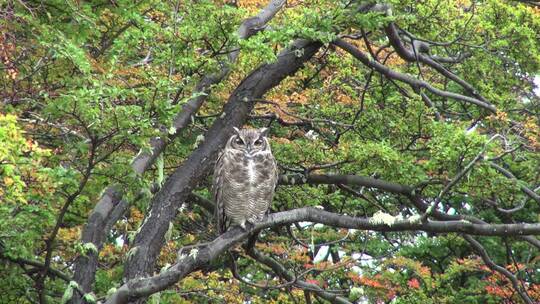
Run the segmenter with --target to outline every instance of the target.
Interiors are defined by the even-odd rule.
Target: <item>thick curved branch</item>
[[[142,151],[136,156],[131,165],[134,172],[141,176],[153,164],[169,143],[177,137],[181,130],[189,125],[193,117],[207,98],[211,86],[220,83],[229,73],[232,65],[236,60],[239,54],[239,49],[234,47],[228,56],[228,61],[219,72],[204,76],[196,86],[193,97],[188,100],[174,119],[172,124],[173,132],[169,132],[163,136],[154,138],[150,140],[151,151],[147,152]],[[88,223],[83,230],[81,238],[81,243],[92,243],[97,250],[102,246],[109,227],[113,225],[120,216],[111,214],[125,209],[122,203],[118,206],[123,194],[113,185],[106,189],[89,216]],[[285,4],[286,0],[273,0],[254,17],[246,19],[239,27],[238,34],[240,39],[246,39],[255,34],[269,22]],[[97,254],[92,252],[85,256],[81,256],[76,259],[74,266],[74,279],[85,292],[89,292],[94,279],[97,266]]]
[[[249,237],[249,232],[243,231],[240,227],[235,227],[222,235],[207,245],[199,250],[192,250],[189,255],[180,255],[177,262],[167,270],[162,272],[158,275],[142,278],[132,279],[123,285],[107,299],[106,304],[119,303],[123,303],[147,296],[165,289],[179,281],[190,273],[207,264],[233,246]]]
[[[441,212],[437,210],[433,210],[431,214],[433,217],[439,220],[450,221],[468,221],[477,224],[484,225],[488,225],[488,223],[476,217],[469,215],[452,215]],[[423,201],[421,197],[414,195],[407,196],[409,199],[417,209],[425,213],[429,207],[427,203]],[[517,238],[521,239],[540,249],[540,240],[533,236],[518,235]]]
[[[179,281],[190,273],[206,265],[233,246],[249,237],[253,232],[280,225],[291,224],[295,222],[308,221],[319,223],[335,227],[376,231],[423,231],[437,233],[445,233],[456,232],[479,235],[500,236],[511,236],[531,234],[540,235],[540,224],[476,224],[466,221],[432,221],[422,222],[415,220],[401,220],[393,219],[391,225],[382,221],[376,217],[371,218],[355,217],[333,213],[309,207],[270,214],[269,216],[246,231],[239,227],[234,227],[199,250],[192,250],[189,255],[180,255],[179,262],[160,274],[151,277],[132,279],[122,286],[108,299],[106,303],[122,303],[142,297],[146,297],[156,292],[163,290]]]
[[[317,52],[321,45],[319,42],[312,42],[304,40],[296,40],[290,47],[282,51],[275,63],[262,65],[245,78],[232,94],[224,108],[223,114],[217,119],[205,135],[205,139],[183,164],[169,177],[162,188],[153,199],[151,209],[135,238],[131,252],[125,268],[125,278],[129,280],[152,272],[156,258],[164,242],[164,236],[171,222],[175,216],[177,208],[182,204],[200,180],[212,165],[212,161],[233,131],[233,127],[242,125],[255,104],[249,101],[258,99],[288,76],[294,73]]]
[[[375,70],[388,78],[400,81],[406,83],[413,88],[413,90],[418,91],[421,87],[439,96],[453,99],[464,102],[473,104],[487,110],[492,113],[496,113],[497,109],[492,105],[479,99],[447,91],[441,90],[426,82],[406,74],[395,71],[384,65],[371,59],[361,51],[354,46],[342,39],[336,39],[332,43],[346,51],[365,65]]]
[[[302,174],[292,174],[290,175],[281,175],[279,182],[283,185],[294,185],[310,183],[313,184],[324,184],[349,185],[370,187],[393,193],[405,195],[413,204],[416,208],[425,213],[430,206],[414,193],[414,187],[389,182],[383,180],[360,176],[352,175],[316,175],[312,174],[307,177]],[[459,221],[463,220],[478,224],[487,224],[486,222],[473,216],[467,215],[450,215],[434,209],[431,215],[438,220],[449,221]],[[540,249],[540,240],[532,236],[518,235],[517,237],[527,242]],[[516,178],[508,172],[510,178]]]
[[[530,224],[526,223],[516,224],[476,224],[465,220],[451,221],[434,221],[420,222],[419,217],[411,220],[393,219],[387,218],[392,222],[388,222],[375,216],[371,218],[355,217],[333,213],[316,208],[306,207],[272,214],[264,221],[256,225],[257,229],[269,228],[278,225],[289,224],[300,221],[308,221],[327,225],[340,228],[344,228],[387,232],[398,231],[421,231],[437,233],[441,233],[458,232],[475,235],[498,236],[540,235],[540,224]]]
[[[133,162],[133,168],[138,174],[142,174],[147,168],[153,164],[155,160],[161,153],[169,142],[175,138],[179,132],[189,124],[207,97],[211,86],[219,83],[229,74],[232,64],[234,64],[239,55],[240,49],[236,47],[232,47],[228,57],[228,61],[223,64],[222,70],[216,73],[204,76],[195,88],[193,96],[183,105],[181,110],[174,119],[172,126],[175,131],[169,132],[168,136],[154,138],[151,145],[153,150],[148,153],[143,152],[139,154]],[[246,39],[252,36],[264,28],[267,23],[276,15],[285,4],[286,0],[272,0],[255,16],[244,20],[237,32],[240,39]]]

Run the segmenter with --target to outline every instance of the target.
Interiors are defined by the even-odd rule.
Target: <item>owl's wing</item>
[[[275,158],[273,158],[273,163],[274,169],[273,167],[274,172],[272,181],[273,185],[273,192],[276,189],[279,177],[279,168],[277,162]]]
[[[276,159],[272,156],[272,162],[273,166],[272,171],[273,169],[273,175],[272,173],[269,181],[269,185],[271,186],[270,190],[272,191],[272,200],[278,183],[279,175],[279,171]],[[268,202],[269,205],[268,208],[271,206],[272,202],[273,201]]]
[[[224,157],[225,152],[220,152],[216,161],[214,168],[212,189],[214,198],[215,206],[215,215],[218,233],[221,234],[226,230],[225,224],[225,220],[224,207],[222,198],[223,184],[223,177]]]

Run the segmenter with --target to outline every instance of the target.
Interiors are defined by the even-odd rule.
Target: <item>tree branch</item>
[[[302,174],[290,174],[288,175],[281,175],[279,179],[279,185],[286,185],[315,184],[334,184],[338,185],[340,184],[360,186],[371,188],[375,188],[392,193],[407,195],[413,193],[413,188],[408,186],[389,182],[382,180],[363,176],[353,175],[337,175],[315,174],[304,175]]]
[[[336,39],[332,43],[346,51],[365,65],[375,70],[388,78],[400,81],[409,84],[416,92],[420,88],[424,88],[432,93],[442,97],[450,98],[464,102],[473,104],[487,110],[492,113],[496,113],[497,109],[492,105],[479,99],[447,91],[441,90],[422,80],[418,79],[406,74],[395,71],[384,65],[371,59],[361,51],[352,45],[341,39]]]
[[[533,302],[525,290],[523,289],[515,275],[511,272],[503,267],[496,264],[489,256],[487,252],[483,246],[477,241],[472,237],[468,235],[464,235],[465,240],[467,241],[480,256],[486,265],[491,269],[500,273],[510,280],[511,284],[518,293],[525,303],[533,304]]]
[[[265,219],[246,231],[236,226],[198,250],[192,250],[189,255],[181,255],[178,262],[162,273],[149,277],[132,279],[122,286],[108,299],[106,303],[126,303],[131,300],[148,296],[156,292],[163,290],[179,281],[190,273],[206,265],[236,244],[247,239],[253,233],[262,229],[304,221],[319,223],[335,227],[386,232],[397,231],[421,231],[437,233],[445,233],[456,232],[479,235],[500,236],[511,236],[531,234],[540,235],[540,224],[476,224],[466,221],[432,221],[422,222],[415,220],[404,220],[394,219],[392,223],[382,221],[376,217],[355,217],[333,213],[310,207],[270,214]]]
[[[252,258],[261,263],[269,267],[279,276],[290,282],[294,282],[294,285],[302,289],[307,290],[313,292],[322,298],[332,303],[343,304],[352,304],[347,299],[343,297],[327,291],[315,284],[308,283],[305,281],[297,279],[295,275],[290,272],[287,268],[280,263],[274,259],[270,257],[263,254],[253,247],[251,247],[247,252]]]
[[[156,195],[153,200],[151,209],[135,238],[129,259],[126,264],[124,276],[127,280],[142,276],[152,272],[156,258],[164,242],[164,235],[176,213],[177,209],[188,196],[199,181],[206,173],[211,166],[213,160],[232,132],[234,126],[240,126],[247,118],[254,105],[250,100],[255,100],[260,98],[269,90],[279,84],[281,80],[297,71],[305,62],[311,58],[320,47],[321,43],[302,40],[296,40],[290,47],[282,51],[275,63],[263,65],[246,77],[231,95],[224,108],[224,112],[214,123],[205,136],[204,140],[183,164],[168,178],[163,187]]]
[[[36,281],[36,288],[38,291],[40,303],[46,303],[45,288],[46,290],[45,282],[47,274],[51,265],[56,237],[63,223],[64,218],[68,210],[71,205],[83,191],[96,164],[96,159],[95,161],[97,145],[90,132],[88,132],[88,136],[92,139],[91,142],[88,163],[84,172],[81,180],[76,191],[70,194],[66,199],[56,219],[56,223],[48,238],[45,241],[45,258],[42,270]]]
[[[192,118],[206,100],[211,86],[221,82],[229,73],[232,65],[236,60],[239,54],[239,50],[233,46],[233,50],[228,56],[228,61],[220,71],[203,77],[197,85],[193,96],[183,105],[181,110],[176,116],[173,121],[172,127],[174,131],[150,140],[151,152],[142,151],[136,156],[131,165],[136,174],[141,175],[153,164],[169,143],[177,137],[181,130],[191,123]],[[122,208],[116,208],[124,194],[113,184],[106,189],[89,216],[88,223],[83,230],[81,238],[81,243],[91,243],[99,250],[102,246],[106,235],[109,229],[123,213],[113,216],[109,214],[115,210],[126,210]],[[271,0],[268,5],[261,10],[257,16],[245,20],[238,29],[239,39],[247,39],[265,26],[285,4],[285,0]],[[74,266],[74,279],[86,293],[90,290],[94,279],[97,266],[97,253],[89,252],[87,256],[79,256],[76,260]]]
[[[28,265],[36,267],[36,269],[41,269],[44,267],[44,263],[37,261],[21,258],[14,258],[7,256],[4,255],[0,253],[0,259],[4,259],[16,264],[23,265]],[[71,281],[71,278],[66,274],[58,270],[51,267],[47,267],[47,272],[50,276],[54,276],[59,278],[67,282]]]
[[[430,207],[427,203],[423,201],[421,197],[414,192],[415,188],[410,186],[392,183],[383,180],[360,176],[352,175],[310,175],[306,178],[304,174],[293,174],[289,175],[284,175],[280,176],[279,183],[283,185],[316,184],[333,184],[350,185],[370,187],[393,193],[405,195],[419,211],[425,212]],[[465,220],[477,224],[487,224],[486,222],[471,215],[450,215],[436,210],[432,210],[431,215],[437,219],[447,221],[451,220],[456,221]],[[517,237],[527,242],[540,249],[540,240],[531,236],[522,236]]]
[[[502,174],[506,177],[510,179],[517,180],[517,178],[509,171],[504,168],[493,162],[490,162],[490,166]],[[540,203],[540,195],[538,194],[534,191],[526,186],[522,185],[521,184],[520,188],[526,195],[533,199],[537,202]]]
[[[474,87],[467,82],[460,78],[456,75],[448,70],[443,66],[429,57],[421,53],[415,52],[408,49],[402,42],[400,38],[395,24],[391,23],[385,27],[385,31],[390,43],[394,48],[399,56],[405,60],[411,62],[421,62],[431,67],[447,78],[455,82],[461,86],[471,95],[475,97],[481,101],[487,104],[488,102],[478,93]]]
[[[455,185],[472,169],[474,165],[484,157],[484,154],[490,142],[497,138],[501,138],[503,136],[496,134],[489,139],[484,145],[480,152],[446,185],[441,191],[436,198],[433,203],[426,211],[425,216],[432,214],[435,209],[437,209],[438,205],[446,193]]]

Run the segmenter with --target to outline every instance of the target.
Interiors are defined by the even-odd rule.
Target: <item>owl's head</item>
[[[250,156],[254,155],[258,152],[265,151],[270,151],[270,146],[268,140],[266,136],[269,130],[268,128],[256,129],[239,129],[234,127],[235,134],[229,139],[227,143],[226,148],[233,149],[244,152],[246,155]]]

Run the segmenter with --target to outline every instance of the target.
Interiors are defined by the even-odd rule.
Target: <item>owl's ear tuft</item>
[[[240,136],[240,131],[237,127],[233,127],[234,131],[235,131],[236,135]]]
[[[262,128],[259,130],[261,135],[259,136],[263,137],[266,137],[268,135],[269,129],[270,128],[265,128],[267,127],[263,128]]]

